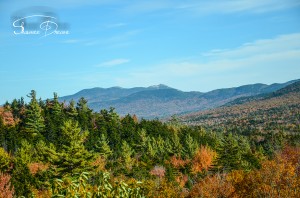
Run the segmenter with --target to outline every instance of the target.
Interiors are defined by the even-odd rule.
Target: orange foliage
[[[245,173],[240,171],[234,171],[228,175],[228,180],[233,183],[236,191],[235,194],[241,196],[246,194],[250,197],[300,197],[300,176],[298,170],[299,162],[297,164],[297,159],[299,160],[299,150],[296,148],[287,147],[289,148],[284,149],[282,153],[277,155],[274,160],[266,161],[262,163],[262,167],[260,170],[256,170],[249,173]]]
[[[234,187],[231,184],[231,183],[226,180],[226,175],[223,175],[217,174],[211,177],[207,177],[200,182],[194,185],[189,195],[189,197],[235,197],[237,196],[233,196],[234,191]]]
[[[195,155],[193,160],[192,161],[192,172],[195,173],[199,173],[205,170],[207,171],[213,164],[213,160],[214,160],[216,156],[216,152],[212,150],[208,147],[204,146],[197,150],[197,151]]]
[[[280,153],[282,159],[291,163],[296,169],[298,175],[299,177],[300,171],[300,148],[298,147],[296,147],[286,146],[281,153],[281,155]]]
[[[181,172],[175,179],[175,180],[179,185],[182,189],[183,188],[188,180],[188,176],[187,175],[183,175]]]
[[[178,168],[176,169],[182,168],[187,164],[189,163],[189,160],[184,160],[180,158],[182,157],[178,157],[178,159],[175,155],[171,157],[170,162],[173,166],[173,167]]]
[[[0,173],[0,198],[12,198],[14,194],[14,189],[11,185],[10,182],[11,176],[7,174]]]
[[[189,197],[261,197],[275,197],[273,198],[286,197],[296,198],[300,197],[300,182],[299,165],[300,155],[299,148],[287,147],[280,153],[278,153],[274,160],[269,160],[262,162],[262,168],[258,170],[254,170],[248,173],[241,170],[235,170],[228,174],[218,175],[207,177],[195,185],[190,193]]]
[[[34,175],[38,172],[40,171],[44,171],[48,169],[49,165],[48,164],[44,164],[39,162],[34,162],[36,163],[32,163],[28,164],[28,167],[31,174]]]

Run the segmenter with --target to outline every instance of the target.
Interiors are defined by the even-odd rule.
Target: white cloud
[[[123,64],[130,62],[130,60],[128,59],[115,59],[113,60],[112,60],[104,62],[101,63],[96,65],[96,67],[111,67]]]
[[[211,86],[220,78],[224,80],[224,87],[228,82],[228,87],[233,86],[232,82],[236,82],[240,85],[252,82],[264,82],[269,81],[274,78],[273,82],[283,79],[282,81],[295,79],[300,77],[300,33],[279,36],[272,39],[267,39],[259,40],[249,43],[244,44],[234,49],[220,49],[211,51],[197,57],[177,61],[175,60],[153,66],[146,69],[141,69],[131,72],[126,78],[118,78],[118,84],[122,84],[126,86],[132,86],[136,82],[147,82],[147,84],[165,83],[178,88],[184,88],[188,87],[193,90],[199,89],[199,86],[206,82]],[[210,89],[221,87],[219,85]]]

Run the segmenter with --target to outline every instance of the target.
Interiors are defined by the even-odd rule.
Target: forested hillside
[[[109,110],[110,107],[114,107],[117,113],[123,116],[130,114],[135,114],[139,117],[148,119],[159,118],[166,118],[176,114],[181,114],[200,111],[221,106],[236,99],[241,97],[252,96],[269,93],[276,91],[294,82],[296,80],[283,83],[282,84],[276,83],[269,85],[259,83],[230,88],[219,89],[210,91],[205,93],[195,91],[187,92],[172,88],[162,84],[154,86],[146,87],[124,88],[118,87],[85,89],[73,95],[66,96],[59,99],[60,102],[69,102],[72,100],[77,101],[83,96],[88,102],[88,106],[95,111],[103,109]]]
[[[294,113],[300,110],[298,105],[299,97],[298,92],[291,92],[257,102],[257,107],[250,104],[241,110],[237,106],[227,111],[226,117],[233,127],[226,127],[224,117],[217,119],[221,112],[210,113],[217,118],[207,124],[211,126],[222,126],[215,129],[198,126],[182,126],[176,117],[165,123],[158,120],[143,120],[133,115],[119,116],[113,108],[96,112],[92,111],[84,98],[70,104],[60,103],[56,93],[52,99],[45,100],[37,100],[35,90],[29,94],[31,100],[27,105],[22,98],[5,104],[0,110],[0,197],[146,197],[288,197],[300,197],[300,149],[299,114]],[[264,112],[261,116],[266,119],[257,122],[261,126],[267,119],[266,126],[270,126],[270,130],[266,127],[251,134],[251,126],[256,127],[256,122],[235,120],[247,111]],[[287,120],[291,122],[292,126],[287,128]],[[275,120],[278,124],[270,125]],[[283,120],[282,126],[278,120]],[[274,115],[269,113],[275,111]]]
[[[222,107],[197,113],[186,115],[181,118],[183,122],[189,125],[198,125],[215,130],[228,130],[237,131],[241,134],[248,134],[273,132],[275,133],[283,131],[287,131],[292,134],[299,134],[300,130],[300,82],[296,82],[273,93],[260,95],[253,97],[249,97],[238,99]]]

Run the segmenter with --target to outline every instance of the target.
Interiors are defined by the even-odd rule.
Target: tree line
[[[6,103],[0,111],[0,197],[155,197],[243,197],[246,192],[252,197],[265,196],[281,197],[287,195],[298,198],[300,191],[299,167],[300,155],[298,141],[286,131],[255,134],[240,134],[238,128],[225,129],[216,131],[200,127],[184,126],[175,117],[167,122],[162,122],[157,119],[151,120],[139,119],[134,115],[119,116],[113,108],[94,113],[88,106],[87,101],[83,98],[76,102],[60,103],[55,92],[53,99],[42,100],[37,98],[35,90],[30,92],[30,103],[25,103],[23,98]]]

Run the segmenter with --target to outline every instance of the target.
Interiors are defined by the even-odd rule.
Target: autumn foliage
[[[189,197],[215,197],[232,197],[232,196],[234,192],[234,188],[231,183],[227,181],[226,177],[228,177],[225,175],[218,174],[211,176],[207,177],[195,185],[190,193]]]
[[[12,198],[14,194],[14,189],[11,185],[10,182],[11,176],[7,174],[0,173],[0,198]]]
[[[151,175],[156,176],[160,178],[163,178],[165,175],[165,168],[162,166],[155,166],[150,172]]]
[[[191,161],[189,160],[184,160],[180,157],[176,157],[175,155],[171,157],[170,162],[174,168],[178,168],[176,169],[182,168]]]
[[[36,163],[32,163],[28,164],[28,166],[30,173],[34,175],[38,172],[40,171],[44,171],[48,169],[49,165],[48,164],[44,164],[39,162],[34,162]]]
[[[175,118],[172,122],[162,122],[158,120],[152,120],[138,119],[134,116],[128,115],[122,118],[113,109],[94,112],[89,108],[86,99],[82,98],[76,103],[64,104],[60,103],[55,93],[53,99],[46,100],[36,100],[36,94],[33,90],[30,95],[31,101],[27,104],[21,100],[17,100],[0,108],[0,197],[132,197],[136,198],[149,197],[214,197],[234,197],[300,197],[300,114],[293,115],[292,118],[298,118],[298,125],[294,124],[290,131],[286,131],[281,127],[279,122],[267,125],[255,118],[260,127],[262,124],[269,133],[251,133],[254,126],[240,119],[244,128],[239,127],[239,122],[225,123],[226,129],[185,126],[180,124]],[[274,115],[265,117],[271,121]]]
[[[192,172],[195,173],[199,173],[205,170],[206,171],[210,168],[211,168],[213,164],[213,160],[214,160],[216,156],[216,152],[209,148],[210,147],[204,146],[197,150],[197,151],[192,162]]]
[[[273,160],[267,160],[262,163],[262,168],[248,173],[239,169],[227,174],[217,174],[205,178],[195,185],[190,193],[190,197],[245,197],[246,194],[249,197],[275,197],[273,198],[286,197],[296,198],[300,197],[300,186],[299,163],[300,155],[299,148],[286,147],[282,152],[278,153]]]
[[[15,124],[15,122],[12,112],[3,108],[0,108],[0,119],[2,119],[4,124],[4,125],[8,125],[11,126]]]
[[[253,171],[249,173],[239,172],[239,174],[233,173],[229,175],[229,181],[231,181],[235,187],[237,195],[241,196],[246,193],[250,196],[253,197],[300,197],[300,184],[299,165],[299,161],[300,157],[299,148],[286,147],[282,153],[278,153],[274,160],[267,160],[262,163],[262,168],[258,170]]]

